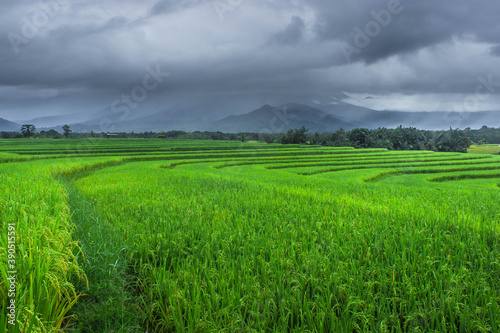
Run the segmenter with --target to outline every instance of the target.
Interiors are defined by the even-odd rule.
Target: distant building
[[[118,137],[118,134],[114,133],[105,133],[106,138],[109,138],[107,139],[114,137]]]

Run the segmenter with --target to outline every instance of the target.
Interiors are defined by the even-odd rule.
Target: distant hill
[[[259,109],[243,115],[227,117],[213,124],[212,130],[219,130],[225,132],[283,132],[290,128],[299,128],[304,125],[311,132],[331,132],[341,128],[347,130],[359,127],[372,129],[380,127],[395,128],[401,125],[405,127],[414,127],[426,130],[444,130],[450,128],[480,128],[485,125],[489,127],[500,127],[500,111],[466,112],[411,112],[389,111],[378,111],[342,102],[335,104],[318,104],[306,105],[290,103],[274,107],[266,105]]]
[[[468,113],[446,112],[417,112],[377,111],[339,101],[335,104],[313,104],[308,105],[293,103],[289,103],[277,106],[265,105],[249,113],[229,116],[220,120],[208,120],[200,118],[210,116],[211,112],[174,110],[164,110],[155,114],[139,117],[135,114],[125,115],[113,112],[109,109],[104,109],[90,117],[91,120],[69,123],[74,132],[133,132],[181,130],[190,132],[197,131],[219,131],[229,133],[249,132],[264,133],[278,133],[304,126],[311,132],[331,132],[341,128],[347,130],[358,127],[362,127],[372,129],[380,127],[393,128],[400,126],[431,130],[436,130],[452,128],[480,128],[484,125],[491,127],[500,127],[500,111],[476,112]],[[48,122],[60,120],[60,118],[45,117],[38,119]],[[20,125],[15,124],[16,130],[20,130]],[[52,128],[60,131],[60,126]]]
[[[390,128],[394,128],[400,125],[407,127],[414,127],[426,130],[436,130],[452,128],[459,128],[463,129],[468,127],[475,128],[480,128],[484,125],[491,127],[500,127],[500,111],[464,112],[410,112],[388,111],[377,111],[352,105],[347,103],[341,103],[337,104],[318,105],[317,108],[332,114],[341,119],[355,125],[355,127],[374,128],[383,127]]]
[[[77,116],[73,115],[61,115],[57,116],[51,116],[39,117],[29,120],[22,121],[25,124],[33,124],[39,129],[52,128],[57,127],[61,127],[66,124],[74,123],[82,120],[86,118],[86,117]]]
[[[309,106],[298,104],[290,103],[274,107],[269,105],[265,105],[259,109],[243,115],[234,116],[230,116],[214,123],[212,127],[220,131],[232,133],[243,132],[270,133],[277,133],[304,126],[311,132],[330,132],[342,128],[348,129],[355,127],[350,122],[342,120],[333,115]]]
[[[323,111],[304,105],[291,103],[274,107],[269,104],[247,114],[230,116],[219,121],[206,121],[192,117],[192,118],[177,114],[173,115],[166,111],[136,119],[120,119],[119,114],[114,114],[108,110],[104,110],[99,116],[92,120],[71,125],[72,131],[94,131],[98,132],[107,131],[134,131],[138,132],[151,131],[155,132],[173,130],[196,131],[219,131],[229,133],[249,132],[266,133],[276,133],[283,132],[291,128],[307,127],[312,132],[320,132],[333,131],[340,128],[354,128],[351,124]]]
[[[96,113],[92,119],[84,122],[69,124],[74,132],[88,132],[92,131],[97,132],[148,132],[150,131],[157,132],[173,130],[182,130],[186,131],[209,130],[210,123],[195,119],[189,118],[182,118],[177,115],[173,115],[167,111],[159,112],[155,114],[144,117],[136,118],[132,118],[127,115],[112,112],[106,109]]]
[[[20,131],[21,125],[17,124],[18,123],[11,122],[2,118],[0,118],[0,131],[12,132],[15,131]]]

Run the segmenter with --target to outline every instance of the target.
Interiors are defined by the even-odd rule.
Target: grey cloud
[[[150,11],[150,15],[160,15],[169,12],[178,7],[178,1],[164,0],[160,0],[152,7]]]
[[[150,10],[149,13],[152,16],[167,14],[183,8],[187,8],[194,7],[204,2],[203,0],[159,0],[154,5]]]
[[[500,57],[500,45],[499,45],[492,47],[490,51],[491,51],[491,54],[495,56]]]
[[[495,82],[500,82],[500,24],[496,16],[500,9],[500,4],[495,1],[479,0],[473,3],[468,0],[418,1],[401,0],[404,11],[391,17],[391,22],[357,54],[353,54],[351,64],[347,63],[339,47],[340,42],[354,44],[352,32],[355,27],[364,28],[368,22],[375,20],[370,11],[386,10],[390,0],[295,0],[245,0],[225,14],[225,20],[221,21],[211,1],[146,0],[142,3],[131,0],[75,0],[46,24],[15,53],[7,36],[11,32],[22,34],[23,17],[29,18],[38,1],[20,1],[0,1],[0,117],[7,118],[21,114],[72,113],[95,113],[110,106],[111,102],[142,82],[147,66],[158,66],[172,74],[134,111],[148,113],[167,110],[213,117],[228,113],[241,113],[263,104],[280,104],[293,101],[328,100],[345,92],[358,93],[379,97],[396,93],[411,95],[442,94],[444,101],[451,94],[463,94],[457,102],[474,93],[480,74],[487,78],[491,73]],[[500,87],[492,93],[500,95]]]
[[[472,34],[479,41],[498,42],[498,34],[500,27],[496,15],[492,14],[500,12],[500,3],[489,0],[481,0],[473,2],[466,0],[447,0],[438,2],[430,0],[413,1],[409,0],[378,0],[369,2],[358,0],[342,3],[338,2],[328,5],[323,1],[313,1],[311,6],[317,11],[318,19],[315,28],[318,38],[325,40],[334,40],[355,46],[353,30],[358,26],[365,34],[368,23],[376,20],[371,11],[378,13],[388,10],[388,6],[391,2],[400,4],[402,10],[400,14],[392,15],[387,26],[382,26],[379,34],[375,37],[370,38],[370,43],[360,54],[353,57],[355,60],[370,63],[384,59],[390,56],[412,52],[449,40],[456,36],[461,37]]]
[[[289,24],[284,31],[276,34],[271,38],[269,43],[272,44],[290,45],[297,44],[302,38],[304,33],[305,27],[305,23],[302,18],[297,16],[293,16]]]
[[[73,25],[63,26],[59,28],[51,30],[49,33],[51,35],[50,38],[57,39],[62,43],[66,43],[81,38],[87,37],[90,35],[95,35],[104,34],[111,31],[127,27],[130,23],[130,21],[124,17],[113,17],[108,20],[101,23],[86,24],[78,25]]]

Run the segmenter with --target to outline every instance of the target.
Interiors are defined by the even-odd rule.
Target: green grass
[[[37,331],[108,332],[366,332],[499,332],[500,316],[500,219],[499,156],[422,152],[391,152],[381,149],[362,150],[218,142],[152,140],[93,140],[39,140],[0,140],[0,158],[6,157],[0,168],[3,235],[9,222],[15,222],[23,255],[18,256],[19,323],[17,329],[22,332],[30,320]],[[2,264],[2,312],[6,313],[7,293],[4,268]],[[6,237],[1,240],[2,260],[6,260]],[[39,156],[45,159],[28,161]]]
[[[128,246],[124,241],[123,236],[111,223],[103,223],[95,213],[91,202],[84,198],[67,183],[72,213],[72,220],[78,227],[73,236],[80,241],[82,251],[78,258],[81,267],[85,272],[87,280],[83,281],[76,279],[72,281],[76,289],[82,293],[77,304],[73,308],[71,312],[76,319],[67,330],[81,332],[108,332],[112,331],[121,332],[143,332],[141,326],[144,321],[141,299],[133,290],[138,289],[136,276],[130,275],[127,259]]]
[[[468,153],[475,154],[497,154],[497,156],[500,152],[500,146],[496,144],[490,145],[492,144],[489,144],[485,145],[473,145],[468,149]]]
[[[2,237],[0,241],[0,248],[2,264],[0,268],[2,279],[0,286],[2,316],[7,313],[7,289],[5,281],[9,275],[7,265],[7,227],[9,223],[14,223],[16,234],[16,262],[15,266],[17,287],[16,297],[18,326],[8,332],[23,331],[32,324],[39,328],[52,329],[61,327],[71,306],[76,302],[77,296],[74,286],[68,282],[74,277],[83,279],[84,275],[77,262],[74,254],[78,252],[78,246],[71,236],[74,227],[70,219],[70,212],[67,205],[67,194],[63,186],[57,183],[48,171],[49,165],[42,162],[27,162],[25,163],[9,163],[0,166],[0,204]]]

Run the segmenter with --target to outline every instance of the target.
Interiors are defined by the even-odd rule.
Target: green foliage
[[[35,125],[28,124],[24,124],[21,128],[21,132],[25,138],[30,138],[34,136],[35,134],[36,129]]]
[[[347,136],[348,139],[354,148],[367,148],[372,146],[371,141],[369,136],[370,132],[368,129],[362,128],[358,128],[350,131]]]
[[[72,130],[71,131],[70,126],[66,124],[62,127],[63,131],[63,134],[65,138],[69,138],[71,136]]]
[[[17,132],[7,132],[3,131],[1,132],[0,133],[0,138],[3,139],[10,139],[17,138],[21,138],[24,136],[21,133]]]
[[[435,139],[437,151],[450,152],[459,152],[466,153],[468,148],[471,146],[471,142],[470,138],[466,137],[463,132],[458,130],[454,130],[450,128],[450,130],[446,132],[442,132],[438,134],[437,138]]]
[[[474,130],[467,128],[464,130],[465,134],[473,141],[471,142],[486,144],[500,144],[500,129],[490,128],[484,126],[478,130]]]
[[[324,145],[338,147],[349,147],[353,146],[348,138],[347,133],[344,129],[340,129],[332,133],[330,138],[328,138],[324,144]]]
[[[52,129],[51,130],[45,131],[43,130],[39,133],[42,138],[47,138],[60,139],[62,138],[61,134],[56,131]]]
[[[308,131],[303,125],[301,129],[292,129],[288,130],[286,134],[282,137],[281,142],[283,144],[305,144],[307,141],[306,132]]]
[[[247,138],[245,133],[241,133],[240,136],[240,141],[244,143],[245,142],[247,141]]]
[[[404,128],[401,126],[395,129],[380,128],[372,130],[357,128],[347,132],[341,129],[333,133],[327,141],[322,143],[324,146],[352,146],[358,148],[386,148],[392,150],[429,150],[441,152],[466,152],[471,145],[471,141],[468,137],[466,132],[457,129],[446,131],[425,131],[414,128]]]
[[[342,147],[351,146],[357,148],[384,148],[392,150],[430,150],[440,152],[466,152],[472,142],[468,135],[469,132],[456,129],[447,131],[425,131],[414,128],[404,128],[401,126],[395,129],[380,128],[372,130],[364,128],[356,128],[346,132],[343,128],[330,134],[322,134],[316,133],[312,136],[306,136],[304,127],[300,130],[289,130],[283,137],[281,143],[297,143],[304,144],[309,140],[311,144],[320,144],[324,146]]]

